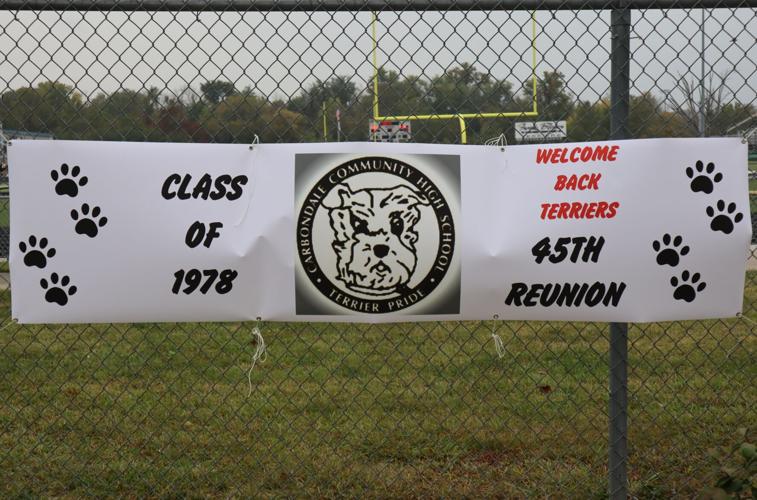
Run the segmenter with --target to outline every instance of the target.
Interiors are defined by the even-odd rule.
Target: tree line
[[[87,98],[69,85],[51,81],[7,91],[0,95],[0,120],[5,128],[55,134],[58,139],[250,143],[257,134],[262,142],[324,141],[323,121],[325,115],[328,141],[336,141],[336,110],[341,116],[341,141],[363,141],[368,139],[368,123],[373,111],[373,81],[359,85],[346,76],[335,76],[325,81],[315,81],[289,99],[267,98],[249,87],[239,88],[232,82],[217,80],[206,81],[196,90],[189,88],[179,93],[162,92],[154,87],[144,90],[124,89]],[[381,115],[391,115],[532,110],[534,98],[531,79],[515,84],[506,80],[499,80],[469,64],[462,64],[440,75],[429,77],[405,75],[381,69],[378,80]],[[590,101],[577,98],[561,73],[546,71],[538,78],[536,95],[539,117],[466,120],[468,141],[479,144],[504,132],[509,143],[513,142],[515,121],[566,120],[569,141],[604,140],[608,138],[610,116],[609,95]],[[630,103],[630,127],[633,138],[698,136],[699,86],[681,79],[677,88],[663,97],[644,91],[632,95]],[[719,80],[711,78],[705,90],[706,135],[726,135],[732,125],[753,115],[756,111],[751,103],[740,103],[724,92],[727,87],[724,77]],[[417,120],[412,123],[413,141],[457,143],[461,137],[457,120]],[[673,94],[682,96],[679,102],[670,98]]]

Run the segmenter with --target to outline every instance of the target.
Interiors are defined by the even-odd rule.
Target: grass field
[[[264,324],[269,358],[252,372],[253,393],[248,398],[247,375],[251,355],[250,324],[113,325],[24,327],[8,323],[10,294],[0,291],[3,329],[0,333],[0,497],[96,497],[116,494],[133,497],[390,497],[465,496],[602,498],[606,490],[607,376],[607,327],[601,324],[509,322],[498,329],[508,352],[502,360],[496,357],[489,323],[374,326]],[[691,497],[713,482],[707,449],[733,443],[737,427],[755,426],[755,330],[744,320],[634,325],[630,332],[630,490],[638,498]],[[757,321],[757,273],[748,273],[744,313]],[[0,202],[0,226],[7,226],[7,205]]]
[[[9,199],[5,198],[0,198],[0,227],[9,227]]]
[[[498,360],[490,335],[492,324],[471,322],[377,326],[264,324],[269,358],[252,371],[253,394],[248,397],[247,375],[252,349],[249,324],[64,326],[6,326],[0,337],[0,497],[97,497],[116,494],[132,497],[390,497],[465,496],[601,498],[606,489],[607,375],[607,326],[600,324],[533,323],[509,322],[498,329],[508,353]],[[634,325],[630,332],[630,488],[640,498],[692,497],[711,481],[707,448],[732,443],[738,427],[755,424],[754,402],[757,397],[754,330],[743,320]],[[757,319],[757,274],[748,275],[745,314]],[[7,312],[10,298],[5,291],[1,303]]]

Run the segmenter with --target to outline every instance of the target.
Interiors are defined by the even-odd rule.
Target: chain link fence
[[[607,324],[539,322],[453,322],[385,325],[261,323],[268,358],[249,372],[255,347],[249,323],[178,324],[16,325],[10,317],[7,183],[0,190],[0,295],[4,314],[0,328],[0,494],[5,497],[63,496],[196,497],[600,497],[608,495],[608,328]],[[67,139],[147,141],[244,142],[368,141],[373,118],[411,116],[411,142],[460,142],[463,122],[467,143],[482,143],[501,134],[513,145],[516,121],[566,121],[567,141],[604,140],[610,135],[610,7],[631,7],[629,133],[633,138],[741,135],[754,147],[757,110],[757,5],[751,0],[682,5],[668,1],[611,5],[598,1],[556,3],[379,1],[29,1],[0,1],[0,120],[5,131]],[[723,449],[745,441],[739,429],[754,427],[757,371],[753,320],[757,320],[757,253],[748,262],[743,319],[630,325],[628,336],[628,492],[638,499],[703,496],[722,479],[725,469],[737,478],[741,457]],[[500,335],[504,349],[499,357],[491,334]]]

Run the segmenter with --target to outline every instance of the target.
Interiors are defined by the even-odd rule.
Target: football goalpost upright
[[[448,114],[431,114],[389,115],[381,116],[379,109],[379,78],[377,26],[378,17],[375,10],[372,14],[372,29],[373,51],[372,55],[374,72],[373,77],[373,120],[378,122],[387,121],[432,120],[459,120],[461,143],[467,144],[466,119],[507,118],[533,117],[538,116],[537,103],[536,45],[535,47],[536,30],[535,13],[531,11],[531,65],[532,87],[532,107],[531,111],[489,112],[483,112],[467,113],[463,112]]]

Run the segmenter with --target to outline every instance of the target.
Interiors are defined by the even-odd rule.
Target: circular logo
[[[425,173],[407,163],[387,157],[363,157],[336,166],[315,182],[302,201],[297,220],[297,250],[302,269],[316,289],[330,301],[352,311],[371,313],[389,313],[404,309],[424,300],[439,286],[450,268],[455,248],[455,233],[452,211],[441,190]]]

